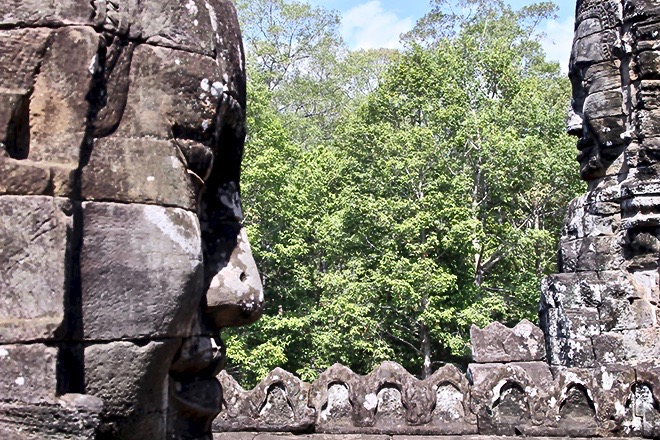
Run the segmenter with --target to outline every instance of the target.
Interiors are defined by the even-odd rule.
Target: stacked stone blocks
[[[559,257],[559,273],[545,279],[542,286],[541,324],[545,332],[550,364],[560,366],[590,367],[631,362],[650,362],[660,357],[660,329],[658,321],[660,234],[658,216],[660,177],[658,173],[658,94],[657,81],[659,77],[657,50],[660,15],[656,3],[642,0],[606,1],[581,0],[577,2],[575,37],[569,75],[573,84],[573,101],[568,130],[579,137],[578,146],[582,177],[587,181],[588,191],[571,203],[561,238]]]
[[[238,181],[244,132],[245,76],[241,37],[233,5],[228,0],[152,1],[116,0],[0,1],[0,263],[0,438],[130,438],[141,439],[199,435],[209,426],[179,428],[176,405],[185,401],[189,365],[181,359],[184,340],[208,337],[211,332],[200,325],[200,311],[210,280],[228,261],[216,261],[213,271],[204,266],[211,260],[203,234],[212,235],[228,259],[240,228]],[[200,219],[203,188],[210,187],[204,206],[225,199],[205,212],[230,233],[224,235]],[[212,154],[222,158],[214,169]],[[195,349],[212,352],[210,345]],[[224,141],[218,150],[217,136]]]

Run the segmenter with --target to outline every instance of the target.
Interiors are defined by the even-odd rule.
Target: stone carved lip
[[[182,411],[200,418],[204,417],[213,418],[218,414],[221,408],[222,392],[219,382],[213,377],[197,379],[186,383],[175,381],[172,395],[177,404]]]
[[[201,350],[189,359],[175,361],[171,366],[170,370],[175,373],[200,373],[208,371],[214,376],[216,372],[222,369],[225,359],[223,352],[210,348]]]
[[[576,159],[579,163],[583,165],[587,165],[590,160],[597,152],[597,145],[595,141],[591,136],[587,134],[583,134],[578,141],[576,145],[578,152]]]

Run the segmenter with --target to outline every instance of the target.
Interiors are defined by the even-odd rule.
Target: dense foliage
[[[347,51],[337,32],[338,17],[333,13],[290,0],[244,0],[238,3],[246,32],[249,72],[249,136],[244,163],[243,194],[248,232],[266,286],[267,310],[262,320],[252,327],[228,332],[226,339],[231,371],[249,386],[276,366],[282,366],[308,380],[337,361],[365,373],[384,360],[394,360],[424,377],[444,362],[464,362],[469,354],[467,343],[470,324],[484,325],[495,319],[512,324],[523,318],[535,320],[540,277],[554,269],[556,246],[565,206],[580,190],[574,158],[574,142],[564,134],[565,113],[569,99],[569,85],[556,64],[546,60],[533,27],[552,14],[553,6],[546,3],[515,11],[500,2],[469,2],[470,8],[438,2],[405,38],[405,51]]]

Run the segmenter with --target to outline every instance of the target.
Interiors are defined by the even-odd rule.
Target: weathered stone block
[[[626,432],[626,425],[631,419],[631,389],[636,379],[636,371],[631,365],[621,364],[622,365],[611,364],[606,366],[601,366],[593,372],[594,378],[592,391],[593,395],[593,399],[596,406],[598,419],[602,427],[607,429],[611,432],[621,431]]]
[[[246,325],[255,321],[261,316],[264,300],[263,288],[260,275],[256,267],[245,229],[240,224],[236,223],[234,228],[226,227],[225,239],[229,238],[226,243],[218,243],[218,249],[231,249],[231,253],[227,262],[212,279],[206,295],[206,304],[208,313],[212,315],[217,327],[221,328]]]
[[[660,115],[660,110],[640,110],[637,114],[637,124],[636,129],[638,130],[640,137],[644,138],[647,137],[655,137],[660,135],[660,122],[658,122],[658,118]]]
[[[602,318],[603,331],[620,330],[628,330],[652,327],[657,324],[657,307],[644,299],[624,299],[609,298],[604,299],[599,309],[599,314]]]
[[[660,301],[660,289],[657,287],[660,286],[660,279],[658,271],[653,269],[651,270],[639,270],[635,271],[631,274],[631,278],[633,279],[638,291],[637,295],[628,297],[631,298],[642,298],[647,300],[656,306]]]
[[[624,116],[612,116],[610,117],[603,117],[589,120],[589,124],[593,133],[603,134],[600,147],[602,155],[606,156],[609,162],[614,162],[615,157],[623,152],[625,145],[625,141],[627,128]],[[612,110],[615,115],[620,115],[620,107],[616,107]],[[617,177],[615,173],[610,172],[602,176],[612,176]]]
[[[405,432],[407,425],[405,418],[405,409],[403,405],[401,392],[396,387],[387,385],[378,391],[376,395],[377,400],[376,407],[375,421],[374,425],[377,429],[381,429],[385,432]]]
[[[585,78],[589,78],[589,93],[595,93],[620,89],[621,83],[620,69],[613,63],[599,63],[587,66],[584,74]]]
[[[617,231],[621,218],[621,214],[601,215],[593,215],[587,211],[594,205],[589,205],[580,210],[569,213],[566,223],[562,232],[562,236],[568,237],[576,239],[580,238],[600,236],[613,236]],[[605,207],[599,206],[598,209],[605,209]],[[620,208],[617,203],[617,207]]]
[[[626,354],[627,360],[644,361],[652,361],[660,358],[660,327],[623,331],[623,344]]]
[[[656,196],[660,195],[660,183],[655,179],[640,179],[634,178],[624,181],[621,185],[621,193],[622,199],[633,199],[640,196]]]
[[[84,356],[85,386],[87,394],[103,399],[104,405],[99,432],[102,438],[119,438],[128,440],[161,439],[166,438],[167,428],[167,408],[169,380],[169,367],[182,341],[174,339],[138,345],[130,342],[115,342],[85,347]]]
[[[156,1],[152,0],[141,3],[135,26],[131,30],[131,34],[138,34],[149,43],[195,51],[209,55],[213,55],[214,49],[218,46],[225,47],[240,51],[241,37],[238,23],[230,19],[234,14],[228,13],[229,8],[233,8],[229,0],[215,0],[209,1],[195,0],[185,3],[174,0]],[[176,11],[169,16],[170,20],[163,21],[161,12],[164,7]],[[229,40],[224,44],[219,44],[222,38]]]
[[[0,173],[3,177],[0,181],[0,195],[48,195],[50,183],[50,172],[48,168],[26,163],[28,161],[20,160],[16,160],[4,157],[0,157]]]
[[[547,434],[559,435],[569,437],[592,437],[601,435],[601,426],[599,422],[596,408],[600,402],[595,402],[594,388],[596,388],[595,373],[594,369],[576,368],[561,368],[552,368],[555,380],[549,401],[549,409],[545,423],[549,428]],[[543,434],[543,426],[538,433]]]
[[[470,396],[469,383],[464,373],[453,365],[449,364],[441,368],[424,381],[434,392],[436,397],[435,406],[431,414],[431,425],[425,425],[431,428],[427,432],[449,435],[463,435],[474,434],[478,432],[477,419],[470,409]]]
[[[432,407],[436,397],[428,385],[418,380],[397,363],[388,361],[382,364],[360,381],[359,394],[364,395],[364,400],[360,399],[360,404],[356,405],[354,421],[360,426],[374,426],[375,430],[371,433],[404,432],[414,432],[414,427],[425,425],[430,421]],[[383,388],[393,388],[401,391],[401,402],[405,410],[405,423],[395,420],[387,421],[377,416],[385,401],[379,400],[378,395]]]
[[[129,205],[88,202],[83,205],[84,227],[84,241],[81,261],[82,303],[84,338],[88,340],[147,339],[189,336],[192,319],[203,295],[201,234],[196,214],[179,209],[137,204]]]
[[[492,323],[482,330],[473,325],[470,330],[470,336],[472,347],[472,354],[474,362],[480,363],[530,361],[536,361],[545,359],[545,350],[543,332],[536,326],[527,320],[523,320],[512,329],[497,322]]]
[[[580,338],[578,339],[588,338],[601,332],[601,322],[598,309],[585,307],[584,309],[574,308],[547,309],[547,317],[545,321],[545,327],[548,334],[556,337],[567,338]]]
[[[558,365],[570,367],[591,368],[596,366],[596,360],[594,352],[594,345],[591,338],[577,338],[557,337],[553,336],[548,338],[548,354],[550,365]]]
[[[385,435],[353,434],[319,434],[297,435],[288,435],[285,433],[268,433],[246,432],[243,433],[234,432],[230,433],[214,433],[213,440],[391,440],[391,436]],[[424,440],[431,437],[419,437],[420,440]],[[447,440],[447,437],[442,438]]]
[[[60,397],[56,403],[46,404],[12,404],[0,403],[0,437],[5,439],[18,440],[90,440],[94,438],[99,421],[99,416],[104,403],[99,399],[86,395],[75,395],[69,394]]]
[[[611,22],[610,23],[603,21],[601,25],[600,20],[583,20],[578,24],[573,45],[573,50],[574,62],[589,65],[611,60],[615,57],[611,52],[602,50],[603,41],[615,41],[619,32],[613,28],[615,24]]]
[[[502,440],[502,436],[496,436],[478,435],[480,436],[466,437],[441,437],[427,436],[416,438],[405,436],[393,436],[391,440]],[[551,440],[562,436],[551,436],[539,433],[537,436],[525,436],[524,438],[528,440]],[[572,437],[576,440],[587,440],[593,437]],[[629,437],[608,437],[612,440],[623,440]],[[640,438],[635,440],[641,440]]]
[[[70,254],[69,256],[72,224],[72,208],[68,200],[49,197],[0,196],[0,260],[3,268],[0,272],[0,342],[5,343],[47,340],[57,338],[57,331],[63,325],[65,301],[69,286]]]
[[[13,158],[47,162],[51,165],[59,164],[77,168],[79,152],[84,139],[89,111],[88,95],[92,86],[92,78],[96,68],[96,57],[99,46],[99,35],[90,27],[66,27],[54,30],[28,30],[0,31],[0,60],[7,67],[0,75],[0,140],[5,146],[7,155]]]
[[[26,345],[0,345],[0,387],[0,402],[18,402],[30,404],[36,404],[54,402],[57,389],[57,377],[56,373],[57,349],[40,344],[30,344]]]
[[[93,25],[95,13],[93,2],[86,0],[5,0],[0,5],[0,26],[4,27],[13,25],[42,26],[85,25]]]
[[[660,413],[657,405],[660,388],[660,369],[656,361],[651,361],[642,363],[636,366],[636,382],[632,388],[633,395],[632,410],[633,416],[630,422],[630,432],[635,435],[642,435],[648,438],[657,437],[660,432]]]
[[[317,432],[336,432],[343,429],[349,431],[354,425],[355,412],[354,408],[355,402],[365,397],[359,397],[361,377],[348,368],[339,364],[335,364],[323,372],[311,386],[308,405],[315,409],[317,415],[316,426]],[[373,402],[367,405],[371,406]]]
[[[541,287],[542,296],[541,305],[542,311],[553,309],[574,310],[578,313],[582,310],[595,311],[605,299],[627,299],[644,298],[647,291],[654,290],[644,288],[656,279],[654,275],[647,273],[638,280],[635,273],[631,274],[621,270],[599,272],[581,272],[553,274],[543,279]],[[594,313],[586,313],[591,317],[595,318]],[[567,312],[556,312],[562,315]]]
[[[92,87],[92,80],[97,64],[97,53],[99,49],[99,35],[90,27],[66,27],[55,31],[50,35],[48,48],[40,65],[39,74],[35,77],[34,90],[30,97],[29,110],[29,158],[36,161],[44,161],[77,166],[79,162],[79,154],[85,135],[90,106],[88,96]]]
[[[197,203],[195,186],[173,141],[164,141],[148,138],[119,138],[111,137],[96,140],[89,163],[84,169],[82,175],[82,192],[84,200],[92,200],[131,203],[155,204],[182,208],[195,211]]]
[[[656,79],[660,78],[660,52],[653,50],[647,50],[637,54],[637,65],[640,78],[647,80],[650,79]]]
[[[588,96],[585,100],[583,111],[590,119],[594,119],[613,116],[616,115],[622,115],[623,108],[622,107],[623,102],[622,95],[620,90],[614,90],[599,92],[595,92],[590,89],[590,92]],[[618,113],[612,113],[613,109],[618,111]]]
[[[147,45],[140,45],[134,50],[130,75],[130,91],[120,125],[108,141],[121,137],[130,139],[139,138],[152,138],[163,140],[178,139],[182,149],[187,141],[193,141],[199,144],[210,141],[217,124],[226,123],[222,120],[231,105],[238,105],[237,100],[242,81],[234,68],[225,70],[212,58],[199,56],[188,52]],[[186,65],[186,75],[181,75],[181,65]],[[177,7],[183,5],[177,1]]]
[[[218,376],[223,392],[223,409],[213,423],[213,431],[217,432],[250,430],[272,432],[306,432],[313,425],[316,418],[315,410],[307,405],[309,396],[310,385],[301,381],[290,373],[278,368],[269,373],[252,391],[244,391],[228,373],[223,372]]]
[[[629,428],[631,433],[648,438],[657,438],[660,431],[660,417],[657,408],[657,401],[654,396],[651,388],[646,383],[638,383],[634,388],[634,392],[632,413],[632,419]]]
[[[593,346],[595,358],[598,365],[616,364],[621,363],[626,361],[626,354],[623,345],[623,334],[616,332],[609,332],[593,337]]]
[[[74,185],[76,167],[70,166],[36,162],[29,160],[17,160],[0,156],[0,174],[2,178],[0,182],[0,195],[42,195],[62,197],[71,197]]]
[[[495,364],[470,364],[468,368],[468,378],[472,381],[471,398],[471,410],[477,415],[480,434],[513,435],[534,432],[534,427],[546,418],[548,390],[552,389],[553,379],[549,366],[544,362],[529,362],[527,363]]]
[[[600,284],[597,272],[582,272],[580,273],[570,272],[550,275],[542,280],[541,286],[542,298],[542,303],[547,305],[550,308],[562,308],[594,307],[601,303],[602,290],[598,288]]]
[[[37,73],[39,64],[47,47],[47,40],[53,31],[49,29],[17,29],[15,30],[0,30],[0,62],[3,68],[0,72],[1,95],[8,96],[13,94],[27,96],[34,83],[34,77]],[[11,109],[3,106],[0,121],[0,134],[5,130],[8,119],[5,112]],[[9,3],[3,2],[0,6],[0,16],[2,16],[2,9],[7,8]]]
[[[109,4],[102,0],[95,0],[99,3],[100,15],[105,29],[138,39],[146,40],[148,44],[174,48],[211,56],[216,55],[215,50],[219,49],[221,58],[226,59],[229,52],[236,52],[237,59],[241,58],[242,45],[240,31],[231,2],[227,0],[191,0],[187,2],[181,2],[174,0],[152,0],[139,2],[124,0]],[[163,10],[172,11],[165,15],[161,14]]]
[[[603,271],[615,270],[621,268],[624,262],[624,258],[622,250],[622,237],[616,236],[609,236],[589,237],[581,239],[567,241],[561,240],[559,258],[561,269],[566,272]]]
[[[317,424],[326,424],[330,425],[348,427],[352,426],[352,418],[353,408],[350,400],[348,386],[344,384],[331,384],[327,390],[327,402],[320,412]]]
[[[21,159],[29,158],[33,160],[77,166],[80,147],[84,138],[89,110],[88,94],[90,90],[99,44],[99,37],[91,27],[67,27],[55,30],[20,30],[0,32],[0,63],[3,56],[12,59],[6,62],[7,69],[0,76],[0,101],[3,105],[0,111],[0,141],[5,143],[10,157]]]
[[[660,104],[658,100],[658,94],[660,94],[660,80],[641,80],[639,83],[636,99],[637,97],[639,108],[647,110],[654,110],[659,108]]]

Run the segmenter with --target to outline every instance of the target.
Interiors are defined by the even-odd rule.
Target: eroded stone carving
[[[61,431],[62,438],[129,439],[210,439],[212,421],[220,410],[222,389],[215,378],[224,361],[219,329],[252,322],[260,315],[263,299],[261,284],[241,222],[239,177],[245,131],[245,73],[241,37],[234,8],[229,0],[165,0],[142,2],[131,0],[4,1],[0,6],[0,258],[0,370],[0,433],[20,432],[38,439]],[[64,415],[62,425],[31,422],[60,412]]]
[[[250,391],[245,391],[230,375],[225,372],[220,373],[219,380],[223,390],[223,410],[213,423],[213,429],[217,432],[250,430],[261,431],[307,432],[314,423],[314,410],[307,405],[309,395],[310,385],[302,381],[290,373],[278,368],[269,373],[256,388]]]
[[[472,356],[475,362],[481,363],[500,362],[540,361],[545,359],[545,350],[543,332],[536,326],[527,320],[523,320],[512,329],[497,322],[492,323],[482,330],[473,325],[470,331],[470,338],[472,342]]]
[[[471,364],[466,375],[453,365],[444,366],[425,381],[414,380],[399,365],[387,362],[366,376],[357,375],[346,367],[335,365],[320,375],[318,380],[308,385],[278,368],[253,390],[245,392],[226,372],[219,375],[225,398],[223,411],[214,424],[215,436],[225,439],[241,439],[240,432],[314,432],[321,438],[348,438],[352,435],[391,435],[409,438],[427,435],[487,435],[574,438],[613,437],[639,437],[652,438],[658,434],[660,415],[656,390],[660,389],[660,372],[656,366],[609,365],[596,368],[550,367],[545,361]],[[428,392],[434,401],[417,406],[418,417],[413,419],[405,396],[418,395]]]
[[[656,50],[660,17],[658,9],[653,2],[625,0],[590,1],[584,0],[577,3],[575,36],[570,64],[570,76],[573,87],[573,100],[568,123],[568,132],[577,135],[581,174],[588,184],[588,192],[571,203],[562,236],[559,257],[560,273],[545,279],[542,289],[541,315],[550,361],[553,365],[588,368],[609,364],[657,359],[660,353],[657,307],[660,290],[658,283],[659,236],[658,231],[659,184],[657,143],[660,127],[655,124],[658,100]]]

